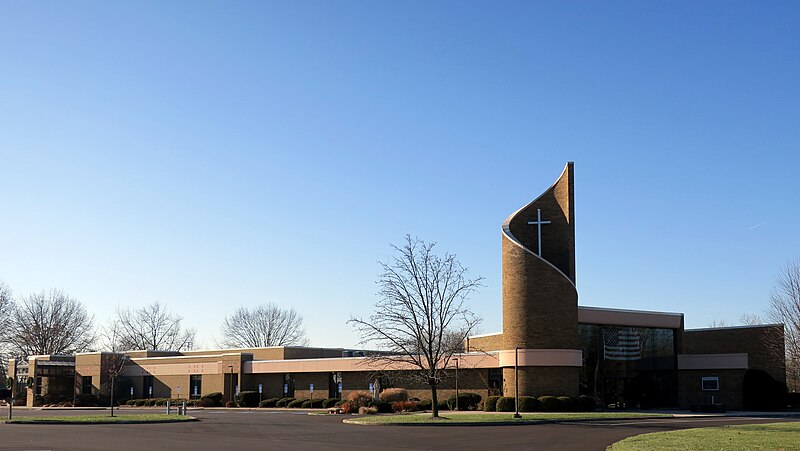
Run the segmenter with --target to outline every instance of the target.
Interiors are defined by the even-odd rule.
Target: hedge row
[[[558,412],[581,411],[593,411],[595,408],[595,398],[583,395],[576,398],[562,396],[558,397],[552,396],[542,396],[538,398],[527,396],[519,396],[519,412]],[[514,397],[504,397],[490,396],[484,403],[484,411],[515,412],[516,408]]]
[[[148,398],[144,399],[133,399],[125,401],[125,405],[130,406],[143,407],[162,406],[166,406],[168,400],[174,406],[180,404],[183,402],[187,402],[187,405],[192,406],[197,405],[198,401],[194,400],[179,399],[163,398]]]

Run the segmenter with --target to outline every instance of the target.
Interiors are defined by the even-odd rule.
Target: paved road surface
[[[0,424],[0,450],[104,450],[115,449],[146,450],[265,449],[296,450],[336,449],[359,450],[484,450],[488,449],[579,450],[603,450],[610,444],[628,436],[651,432],[729,424],[758,423],[799,420],[795,419],[748,417],[719,417],[643,420],[612,420],[608,421],[505,426],[362,426],[341,424],[342,416],[319,416],[290,411],[248,411],[219,409],[189,412],[203,421],[187,423],[139,425],[34,425]],[[57,415],[82,412],[26,411],[19,409],[16,413],[22,415]]]

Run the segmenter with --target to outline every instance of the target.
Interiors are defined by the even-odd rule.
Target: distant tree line
[[[83,303],[60,290],[54,289],[24,296],[14,296],[11,289],[0,281],[0,376],[6,377],[7,360],[12,357],[24,359],[34,355],[53,355],[97,351],[163,350],[178,351],[192,350],[196,345],[196,329],[184,327],[183,317],[168,310],[166,304],[155,302],[138,308],[118,307],[112,319],[101,325],[96,325],[94,316],[89,314]],[[303,328],[303,317],[293,309],[284,309],[272,303],[258,306],[240,308],[223,320],[221,326],[222,342],[224,346],[247,347],[306,345],[308,341]]]

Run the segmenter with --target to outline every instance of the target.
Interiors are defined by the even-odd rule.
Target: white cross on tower
[[[544,224],[550,224],[552,221],[542,221],[541,216],[541,210],[537,208],[537,221],[528,221],[527,224],[531,225],[536,223],[538,231],[538,254],[541,258],[542,252],[542,245],[541,226]]]

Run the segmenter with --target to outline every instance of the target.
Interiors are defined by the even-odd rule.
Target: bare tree
[[[770,306],[766,316],[772,321],[784,324],[784,337],[787,378],[787,384],[792,391],[800,390],[800,260],[788,263],[779,275],[776,284],[771,293],[770,300]]]
[[[303,317],[293,309],[285,309],[271,303],[252,307],[242,307],[230,316],[225,318],[221,328],[223,339],[223,346],[237,348],[283,346],[307,346],[309,341],[303,328]]]
[[[10,348],[9,344],[6,339],[11,321],[13,307],[12,292],[5,283],[0,282],[0,377],[4,382],[6,377],[7,360],[9,356]]]
[[[724,320],[713,320],[708,324],[708,328],[719,328],[728,327],[728,323]]]
[[[763,324],[763,321],[759,315],[745,313],[740,316],[739,322],[743,325],[754,326]]]
[[[416,375],[430,387],[433,413],[433,417],[438,417],[437,386],[442,379],[453,355],[463,350],[464,340],[480,321],[466,306],[467,297],[481,286],[482,278],[467,279],[467,271],[452,254],[446,253],[441,257],[434,252],[435,243],[427,243],[407,236],[403,247],[392,246],[399,254],[386,263],[381,263],[382,272],[377,283],[380,288],[378,301],[374,312],[369,318],[351,317],[349,321],[361,335],[363,344],[376,347],[389,354],[379,353],[372,355],[371,359],[413,368]]]
[[[51,289],[50,291],[33,294],[18,301],[11,316],[11,323],[8,335],[8,340],[13,352],[22,356],[54,354],[70,354],[89,350],[95,340],[93,325],[93,317],[89,315],[81,302],[70,297],[61,290]]]
[[[182,323],[183,317],[166,311],[166,306],[158,302],[137,309],[123,308],[118,308],[116,312],[116,320],[103,331],[106,339],[106,347],[116,350],[163,350],[178,351],[193,349],[196,332],[194,329],[182,329]],[[115,338],[109,342],[110,336]]]
[[[125,370],[125,366],[128,361],[128,356],[123,354],[112,353],[110,354],[102,354],[103,368],[104,375],[107,382],[104,384],[108,389],[110,400],[110,416],[114,417],[115,396],[118,383]]]

